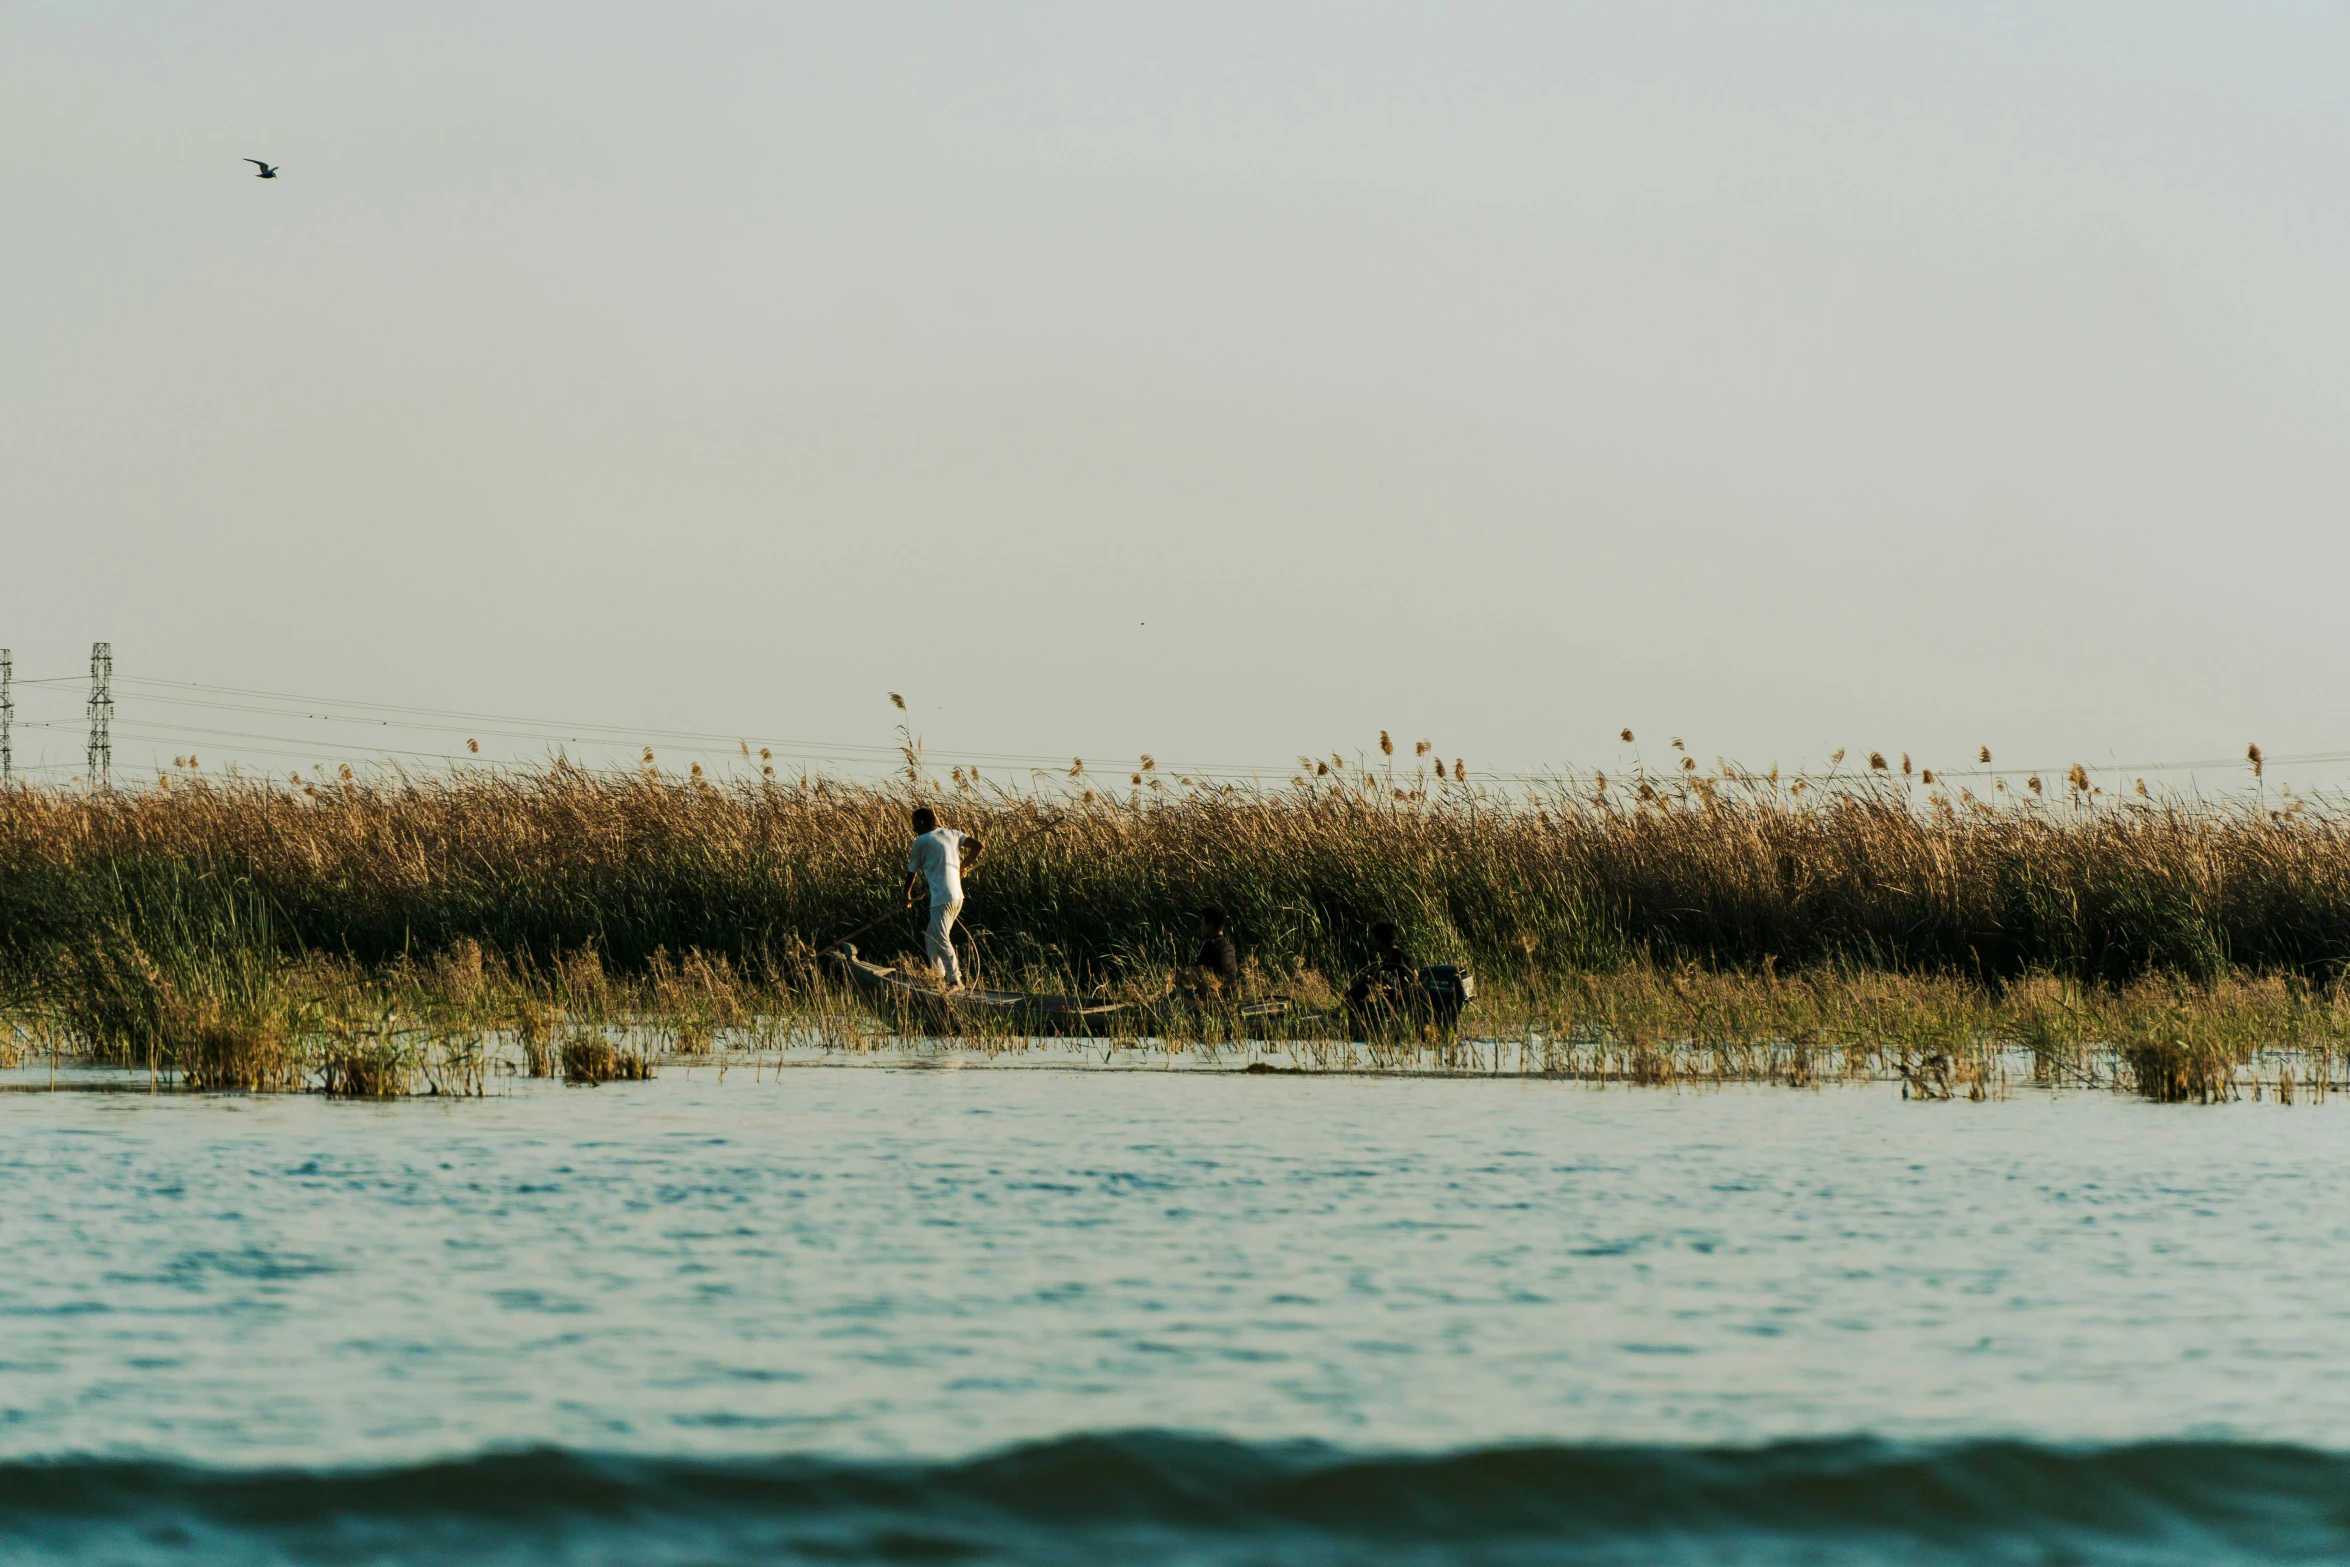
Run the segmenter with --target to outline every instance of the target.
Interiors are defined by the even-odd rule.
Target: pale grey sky
[[[900,689],[940,759],[977,751],[1259,763],[1425,735],[1482,769],[1619,762],[1618,727],[1761,765],[1879,747],[1954,766],[1981,744],[2028,764],[2350,751],[2340,610],[2350,499],[2350,14],[2335,4],[1101,5],[112,5],[14,0],[0,12],[0,637],[25,677],[74,676],[106,636],[122,673],[118,774],[186,750],[273,767],[462,744],[464,720],[393,731],[157,701],[159,679],[760,739],[886,744]],[[20,690],[18,761],[79,762],[79,684]]]

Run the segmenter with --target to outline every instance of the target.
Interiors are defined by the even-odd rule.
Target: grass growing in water
[[[2046,1081],[2120,1081],[2164,1099],[2221,1096],[2264,1056],[2295,1054],[2265,1080],[2307,1090],[2333,1081],[2343,1032],[2335,986],[2350,943],[2350,831],[2324,812],[2089,799],[1991,808],[1881,775],[1786,782],[1737,772],[1500,797],[1461,782],[1330,773],[1262,792],[1185,787],[1018,797],[957,779],[957,788],[604,775],[559,766],[540,772],[358,781],[299,791],[234,780],[143,794],[0,790],[0,958],[14,1015],[79,1052],[171,1070],[190,1083],[377,1093],[478,1090],[486,1059],[511,1054],[527,1072],[596,1081],[604,1063],[707,1050],[798,1028],[849,1043],[879,1024],[824,984],[815,949],[889,908],[916,795],[996,845],[973,878],[968,916],[979,968],[993,984],[1133,993],[1163,982],[1203,901],[1228,909],[1258,990],[1314,1001],[1367,957],[1366,927],[1392,917],[1423,960],[1468,963],[1486,982],[1472,1030],[1526,1068],[1653,1083],[1897,1073],[1923,1094],[1991,1092],[2002,1051]],[[1303,1014],[1262,1028],[1335,1063],[1342,1041]],[[869,951],[914,945],[910,917],[864,940]],[[1394,1065],[1426,1054],[1400,1042],[1346,1058]],[[1200,1044],[1230,1036],[1204,1016]]]

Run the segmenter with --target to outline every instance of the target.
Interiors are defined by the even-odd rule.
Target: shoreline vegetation
[[[2294,798],[2211,803],[2096,794],[2082,776],[1985,800],[1887,767],[1787,781],[1730,767],[1556,782],[1503,794],[1436,767],[1314,765],[1280,787],[1236,787],[1138,769],[1005,791],[959,769],[933,779],[910,742],[904,780],[686,776],[547,768],[284,782],[185,774],[152,791],[0,790],[0,1066],[30,1056],[144,1068],[183,1086],[345,1094],[479,1093],[502,1072],[596,1082],[648,1074],[661,1061],[932,1048],[826,971],[821,949],[893,906],[914,802],[988,841],[966,914],[970,954],[986,984],[1135,1002],[1149,1029],[1089,1045],[1330,1070],[1506,1071],[1655,1085],[1897,1078],[1922,1097],[1994,1097],[2024,1083],[2122,1088],[2164,1101],[2319,1097],[2350,1082],[2350,824]],[[1336,999],[1386,918],[1420,959],[1472,968],[1482,988],[1458,1035],[1352,1040]],[[1168,999],[1203,903],[1222,906],[1247,957],[1242,996],[1286,1005],[1272,1017]],[[886,916],[859,945],[880,960],[919,950],[918,914]],[[1033,1042],[965,1035],[957,1048],[1001,1052]]]

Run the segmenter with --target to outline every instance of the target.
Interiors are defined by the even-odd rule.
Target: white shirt
[[[965,834],[952,829],[942,827],[914,838],[906,869],[910,873],[919,873],[926,879],[933,908],[961,902],[963,897],[960,875],[960,853]]]

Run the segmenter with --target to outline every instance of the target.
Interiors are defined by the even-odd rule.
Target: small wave
[[[949,1464],[644,1459],[537,1450],[386,1469],[250,1472],[143,1461],[63,1460],[0,1464],[0,1563],[647,1563],[755,1562],[1234,1563],[1828,1562],[2201,1563],[2350,1560],[2350,1458],[2293,1447],[2191,1441],[2080,1449],[1991,1441],[1920,1449],[1867,1440],[1789,1443],[1748,1449],[1515,1445],[1430,1456],[1361,1456],[1306,1444],[1264,1445],[1147,1432],[1073,1437]]]

